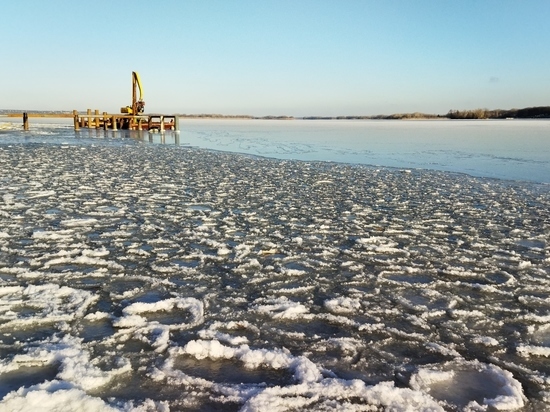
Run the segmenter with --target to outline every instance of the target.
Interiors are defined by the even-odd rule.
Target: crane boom
[[[136,72],[132,72],[132,74],[133,78],[139,89],[140,97],[139,95],[139,100],[143,101],[143,91],[139,74]]]

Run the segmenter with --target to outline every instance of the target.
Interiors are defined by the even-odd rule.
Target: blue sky
[[[550,105],[550,1],[467,0],[457,1],[433,0],[363,0],[258,0],[254,1],[208,0],[146,0],[120,1],[18,0],[2,5],[0,84],[0,108],[82,110],[89,108],[115,112],[131,102],[131,70],[139,71],[144,87],[147,112],[212,113],[266,115],[371,115],[418,111],[445,114],[449,109],[504,108]]]

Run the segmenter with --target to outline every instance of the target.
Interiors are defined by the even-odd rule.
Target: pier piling
[[[23,128],[25,131],[29,130],[29,129],[28,113],[24,111],[23,115]]]
[[[74,125],[74,129],[75,131],[79,131],[80,129],[80,124],[79,120],[78,111],[77,110],[73,110]]]

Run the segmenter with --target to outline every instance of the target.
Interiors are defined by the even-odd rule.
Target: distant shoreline
[[[446,115],[436,114],[430,114],[417,112],[409,113],[399,113],[388,115],[342,116],[307,116],[299,117],[283,115],[279,116],[270,115],[266,116],[238,115],[208,114],[189,114],[175,113],[181,118],[186,119],[238,119],[261,120],[294,120],[298,119],[305,120],[440,120],[449,119],[453,120],[470,119],[550,119],[550,106],[538,106],[519,109],[508,109],[504,110],[500,109],[492,110],[486,109],[464,110],[450,110]],[[24,112],[30,117],[57,118],[73,118],[73,111],[9,110],[0,110],[0,116],[15,117],[22,117]],[[80,115],[85,115],[87,112],[79,112]]]

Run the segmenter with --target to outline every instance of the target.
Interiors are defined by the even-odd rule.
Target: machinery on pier
[[[81,127],[111,130],[147,130],[150,132],[157,131],[163,135],[166,131],[172,131],[179,133],[179,115],[150,114],[144,114],[145,103],[143,99],[143,90],[140,78],[138,72],[132,71],[132,104],[121,108],[121,114],[109,114],[104,111],[101,115],[98,109],[93,114],[91,109],[87,110],[86,114],[82,114],[75,110],[73,112],[75,130],[80,130]],[[139,91],[139,100],[138,97],[138,89]]]
[[[121,113],[132,115],[136,116],[144,112],[145,103],[143,99],[143,91],[140,78],[138,72],[132,72],[132,102],[131,106],[121,107]],[[139,101],[137,98],[137,89],[139,89]]]

